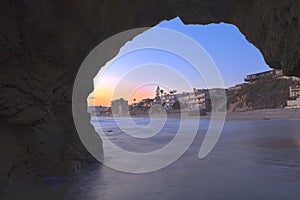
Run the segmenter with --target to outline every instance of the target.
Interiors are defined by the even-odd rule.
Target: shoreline
[[[248,111],[238,112],[227,111],[226,114],[225,119],[226,121],[231,120],[262,120],[283,119],[300,119],[300,108],[276,108],[272,109],[268,109],[252,110]],[[168,113],[168,118],[180,118],[182,114],[178,113]],[[148,115],[141,114],[139,115],[131,115],[132,118],[147,118],[150,116]],[[208,121],[211,117],[211,114],[207,112],[207,115],[200,116],[200,119],[208,119]],[[113,117],[112,115],[108,115],[106,116],[99,116],[102,117]],[[192,116],[187,117],[192,119]]]
[[[233,112],[227,111],[226,116],[226,120],[264,120],[283,119],[300,119],[300,109],[298,108],[275,108],[273,109],[265,109],[255,110],[240,112]]]

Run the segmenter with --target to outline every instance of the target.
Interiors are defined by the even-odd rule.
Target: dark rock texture
[[[132,28],[146,26],[153,26],[161,21],[179,16],[185,23],[202,24],[225,22],[235,24],[251,43],[260,49],[267,63],[273,68],[282,68],[287,75],[300,76],[300,50],[299,25],[300,1],[276,0],[272,1],[264,0],[227,0],[123,0],[43,0],[0,0],[0,89],[1,93],[0,100],[0,150],[0,179],[2,183],[20,176],[37,175],[60,175],[75,172],[95,161],[84,148],[77,136],[72,118],[71,105],[72,86],[77,72],[82,61],[92,48],[108,37],[125,30]]]

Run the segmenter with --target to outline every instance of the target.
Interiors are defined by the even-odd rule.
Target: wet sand
[[[28,185],[20,189],[0,194],[0,199],[11,200],[20,199],[41,200],[51,200],[55,199],[64,200],[98,199],[105,200],[133,200],[137,199],[150,200],[164,200],[168,199],[177,200],[197,200],[201,199],[210,200],[254,200],[263,200],[267,199],[278,200],[286,199],[291,200],[298,200],[300,195],[300,138],[299,131],[300,125],[299,120],[279,119],[272,120],[230,120],[226,121],[222,134],[217,144],[207,157],[201,160],[197,157],[209,124],[209,120],[201,120],[199,127],[199,131],[194,141],[186,152],[177,161],[165,168],[154,172],[142,174],[132,174],[120,172],[103,165],[97,166],[75,176],[63,178],[54,178],[42,184]],[[149,141],[137,141],[133,137],[129,137],[117,130],[117,126],[112,119],[102,119],[103,129],[112,130],[108,135],[113,142],[119,146],[130,150],[143,151],[151,148],[158,149],[169,142],[173,137],[172,129],[165,128],[163,133]],[[167,124],[175,129],[179,125],[179,120],[170,119]],[[270,112],[280,116],[283,110],[270,110],[262,115],[263,116]],[[143,124],[149,120],[140,118],[136,121]],[[130,162],[126,156],[120,162]],[[257,113],[252,111],[253,115]],[[145,164],[144,160],[141,165]]]
[[[300,109],[298,108],[277,108],[275,109],[266,109],[247,111],[241,112],[237,112],[227,111],[226,114],[226,120],[260,120],[281,119],[300,119]],[[178,113],[168,113],[168,117],[171,118],[179,118],[181,117],[180,113],[176,112]],[[139,115],[132,115],[132,117],[137,118],[144,118],[149,117],[149,115],[143,114]],[[210,119],[211,117],[211,113],[209,112],[208,111],[207,115],[201,116],[201,119]],[[111,116],[106,116],[109,117],[113,117]]]
[[[300,109],[288,109],[282,108],[284,109],[266,109],[249,111],[241,112],[232,112],[228,111],[226,114],[226,119],[229,120],[259,120],[278,119],[300,119]]]

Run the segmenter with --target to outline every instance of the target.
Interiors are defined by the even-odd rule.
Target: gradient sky
[[[101,69],[99,74],[95,77],[94,82],[95,89],[89,98],[89,105],[98,105],[109,106],[111,99],[116,99],[122,97],[132,103],[133,99],[139,101],[146,97],[153,98],[155,94],[155,90],[158,85],[167,92],[174,89],[180,92],[185,91],[191,91],[192,87],[203,88],[207,88],[202,78],[187,61],[176,55],[166,51],[155,49],[144,49],[131,52],[110,61]],[[248,74],[264,71],[269,69],[258,49],[251,44],[246,40],[244,35],[241,34],[236,26],[224,23],[205,25],[184,25],[179,18],[168,21],[163,21],[155,27],[165,28],[177,31],[186,35],[192,38],[205,49],[215,63],[223,79],[225,87],[229,87],[242,82],[244,77]],[[137,44],[145,42],[151,33],[151,29],[138,36],[121,48],[121,53],[131,48]],[[184,83],[183,79],[188,77],[189,84]],[[170,68],[175,70],[170,72]]]

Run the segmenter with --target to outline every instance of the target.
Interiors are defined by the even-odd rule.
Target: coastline
[[[233,112],[227,111],[226,116],[226,120],[263,120],[282,119],[300,119],[300,109],[298,108],[276,108],[274,109],[265,109],[255,110],[240,112]]]
[[[275,108],[273,109],[266,109],[254,110],[238,112],[227,111],[226,114],[226,120],[261,120],[282,119],[300,119],[300,108]],[[168,118],[179,118],[181,117],[180,113],[168,113]],[[133,115],[130,117],[137,118],[148,118],[149,116],[145,114],[140,114],[138,115]],[[209,120],[211,117],[211,113],[207,113],[207,115],[201,116],[200,119],[205,119]],[[112,115],[108,115],[106,116],[102,116],[105,117],[113,117]]]

